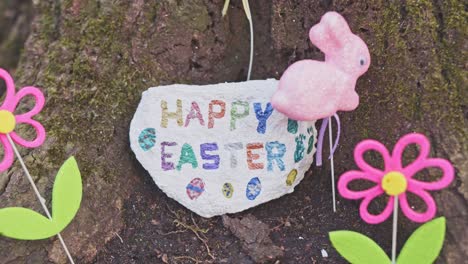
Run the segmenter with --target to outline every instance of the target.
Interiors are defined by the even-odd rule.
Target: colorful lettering
[[[197,118],[202,126],[204,126],[204,120],[199,108],[198,104],[194,101],[192,103],[190,112],[187,115],[185,123],[185,127],[187,127],[189,124],[191,119],[193,119]]]
[[[267,120],[271,115],[273,111],[273,107],[272,107],[271,103],[267,103],[266,106],[265,111],[262,111],[261,104],[262,103],[254,103],[254,110],[258,121],[257,132],[261,134],[265,134],[266,130],[266,122]]]
[[[247,151],[247,160],[248,168],[251,170],[262,169],[264,168],[264,164],[262,163],[255,163],[252,161],[257,160],[260,158],[260,155],[252,152],[256,149],[261,149],[263,148],[263,144],[261,143],[250,143],[246,145]]]
[[[161,167],[164,171],[173,170],[174,170],[174,163],[166,161],[166,158],[170,158],[174,155],[171,153],[166,153],[166,147],[172,146],[176,146],[178,144],[175,142],[161,142]]]
[[[233,143],[227,144],[224,146],[226,150],[228,150],[230,153],[230,164],[231,168],[236,168],[238,163],[237,158],[236,151],[240,150],[243,148],[243,144],[240,142],[236,142],[238,143]]]
[[[296,163],[300,161],[304,158],[304,149],[305,151],[304,141],[306,138],[306,136],[302,134],[300,134],[295,138],[296,144],[296,149],[294,155],[294,160]]]
[[[273,161],[275,161],[280,170],[283,171],[285,170],[285,166],[283,161],[282,159],[286,151],[286,147],[285,144],[280,143],[277,141],[273,141],[275,142],[268,142],[266,145],[268,165],[267,166],[268,171],[273,171]]]
[[[236,101],[232,103],[231,114],[230,126],[230,130],[235,130],[236,128],[236,121],[249,115],[249,106],[248,102],[242,101]],[[243,108],[244,109],[242,112],[238,112],[238,106]]]
[[[198,163],[193,150],[192,146],[186,143],[182,146],[179,162],[176,169],[180,171],[183,165],[188,163],[191,164],[194,169],[198,167]]]
[[[200,151],[202,159],[206,160],[210,160],[214,162],[212,163],[203,163],[202,167],[207,170],[212,170],[217,169],[219,168],[220,156],[218,155],[214,155],[208,154],[205,152],[210,151],[214,151],[218,150],[218,145],[215,143],[205,143],[200,145]]]
[[[209,129],[214,127],[214,120],[215,118],[219,119],[225,116],[225,106],[226,106],[225,102],[218,100],[212,100],[209,105],[209,110],[208,117],[209,115],[208,127]],[[213,111],[213,106],[216,105],[220,107],[220,111],[216,112]]]
[[[177,119],[177,123],[179,126],[183,126],[182,107],[182,101],[178,98],[176,102],[177,108],[176,112],[169,112],[168,109],[167,101],[163,100],[161,100],[162,117],[161,118],[161,127],[166,128],[167,128],[168,124],[168,120],[169,118],[173,119]]]

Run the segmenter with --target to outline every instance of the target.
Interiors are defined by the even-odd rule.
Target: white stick
[[[336,212],[336,203],[335,184],[335,178],[334,167],[333,148],[332,128],[332,119],[333,118],[329,117],[329,138],[330,152],[331,172],[332,193],[333,201],[333,212]]]
[[[29,181],[32,186],[35,193],[46,214],[51,221],[53,219],[52,218],[48,209],[45,203],[45,199],[41,196],[26,166],[25,165],[24,161],[21,156],[9,134],[6,134],[7,137],[24,171]],[[75,264],[67,247],[60,233],[57,234],[57,235],[69,259],[72,264]]]
[[[249,81],[250,80],[253,62],[254,50],[254,39],[253,22],[250,8],[249,1],[247,0],[242,0],[243,5],[246,16],[249,22],[250,32],[250,56],[248,73],[247,77],[247,81]]]
[[[393,221],[392,240],[392,264],[396,264],[396,256],[397,238],[397,229],[398,211],[398,196],[394,196],[394,200],[393,217]]]
[[[249,81],[251,77],[252,68],[253,64],[254,50],[254,38],[253,23],[252,18],[249,19],[250,33],[250,55],[248,72],[247,81]]]

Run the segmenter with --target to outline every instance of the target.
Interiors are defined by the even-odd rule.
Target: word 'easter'
[[[265,148],[267,155],[267,167],[268,171],[273,171],[273,164],[276,163],[280,171],[284,171],[285,167],[283,157],[286,151],[286,145],[275,141],[273,142],[268,142],[264,145],[263,143],[248,143],[246,146],[246,155],[247,165],[250,170],[264,169],[264,163],[258,161],[260,158],[260,154],[253,151]],[[177,166],[172,162],[167,160],[173,157],[173,153],[168,152],[167,147],[177,146],[177,142],[169,142],[165,141],[161,143],[161,168],[165,171],[176,169],[180,171],[183,165],[188,164],[194,169],[198,167],[198,162],[194,151],[191,145],[186,143],[182,146]],[[215,170],[219,168],[220,164],[220,155],[212,153],[212,151],[219,151],[218,143],[204,143],[200,145],[200,157],[207,163],[203,163],[202,168],[206,170]],[[239,142],[224,145],[224,149],[230,153],[230,168],[236,168],[238,163],[237,152],[243,149],[243,144]]]

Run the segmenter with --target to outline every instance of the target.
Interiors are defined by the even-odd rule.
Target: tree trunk
[[[192,214],[161,192],[135,158],[129,147],[129,124],[144,90],[157,85],[177,83],[202,84],[245,80],[248,61],[249,33],[241,2],[232,0],[227,17],[221,18],[222,0],[165,1],[123,0],[42,0],[34,2],[35,17],[15,77],[18,87],[34,84],[46,93],[47,105],[38,118],[48,131],[48,139],[42,147],[23,153],[41,192],[50,201],[50,193],[57,169],[71,155],[76,156],[83,175],[84,195],[81,208],[73,222],[62,234],[77,263],[192,263],[196,260],[204,262],[248,263],[255,259],[223,225],[220,217],[204,219]],[[363,38],[371,50],[372,62],[369,72],[359,79],[357,89],[361,99],[360,107],[353,112],[341,113],[344,133],[334,161],[337,174],[355,168],[352,154],[354,146],[365,138],[378,139],[391,148],[402,135],[415,131],[425,133],[432,142],[432,155],[449,159],[456,166],[457,180],[448,188],[432,194],[438,205],[438,214],[447,217],[447,233],[444,249],[437,263],[463,263],[468,255],[468,186],[468,144],[466,70],[466,5],[461,0],[403,1],[264,0],[251,2],[256,40],[253,79],[279,78],[289,64],[303,58],[322,59],[324,55],[308,41],[308,31],[326,11],[337,10],[347,19],[352,30]],[[241,217],[251,214],[272,228],[270,236],[274,244],[284,250],[283,263],[340,263],[344,260],[333,250],[328,239],[328,230],[347,229],[361,232],[373,238],[389,253],[391,245],[391,220],[379,225],[367,225],[358,216],[358,203],[339,198],[337,214],[331,212],[329,168],[313,168],[294,193],[234,216]],[[66,263],[66,257],[57,238],[38,241],[22,241],[0,238],[0,263]],[[18,163],[0,179],[0,207],[21,206],[42,211]],[[6,57],[12,49],[3,49],[9,34],[14,34],[15,25],[4,25],[6,6],[1,2],[0,13],[3,30],[0,34],[1,67],[14,68],[16,61]],[[401,217],[399,240],[399,248],[417,225]],[[329,258],[322,258],[320,251],[324,247],[329,253]],[[6,1],[22,9],[23,1]],[[17,13],[30,19],[31,12]],[[427,175],[434,178],[437,174],[430,170]]]
[[[0,58],[0,62],[3,68],[7,68],[10,69],[15,67],[18,61],[21,50],[25,40],[29,34],[29,29],[32,18],[32,6],[30,2],[25,0],[14,1],[10,0],[0,2],[0,25],[2,25],[2,32],[0,32],[0,52],[2,55]]]

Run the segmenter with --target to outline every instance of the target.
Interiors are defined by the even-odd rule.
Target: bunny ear
[[[309,37],[312,43],[318,47],[321,51],[327,54],[333,51],[333,50],[341,48],[345,42],[347,37],[351,32],[349,27],[345,19],[341,15],[336,12],[328,12],[322,16],[320,23],[312,27],[309,33]]]
[[[5,70],[1,68],[0,69],[0,79],[3,79],[5,83],[6,87],[6,95],[4,101],[4,102],[0,107],[2,109],[4,109],[13,112],[14,108],[13,103],[14,105],[15,87],[13,79],[9,73]]]

